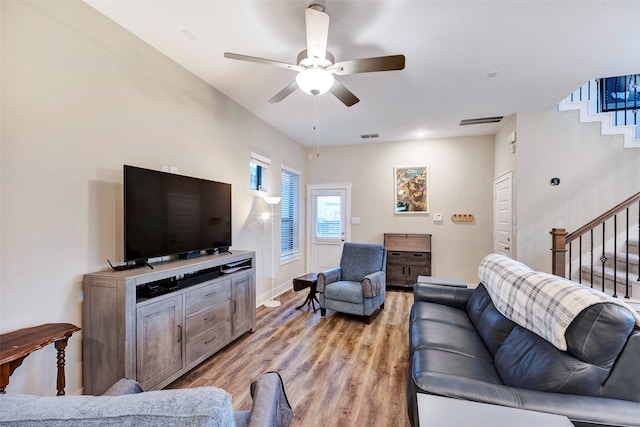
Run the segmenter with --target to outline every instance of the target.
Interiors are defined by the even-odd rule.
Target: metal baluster
[[[582,267],[581,263],[582,249],[582,234],[579,238],[579,261],[580,259],[579,266],[579,277],[578,282],[581,283],[582,283]]]
[[[629,263],[629,230],[630,226],[629,221],[629,207],[627,207],[626,210],[626,261],[625,284],[625,298],[629,299],[629,272],[630,268]]]
[[[590,231],[590,280],[591,288],[593,288],[594,264],[594,247],[593,243],[594,235],[594,231],[593,227]]]
[[[568,266],[568,279],[571,280],[572,278],[572,249],[573,241],[572,241],[570,242],[569,243],[569,247]]]
[[[600,258],[602,271],[601,269],[602,288],[602,292],[604,292],[605,288],[605,270],[604,272],[605,264],[607,259],[605,253],[605,222],[603,222],[602,225],[602,254]]]
[[[614,268],[613,277],[613,297],[617,297],[617,259],[618,261],[617,254],[617,214],[613,216],[614,224],[614,243],[613,264]]]

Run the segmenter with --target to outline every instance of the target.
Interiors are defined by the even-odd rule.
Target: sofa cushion
[[[0,423],[4,426],[115,426],[222,426],[226,427],[236,425],[230,394],[221,389],[213,387],[200,387],[191,389],[163,390],[115,396],[43,396],[11,394],[0,396],[2,407],[0,414]]]
[[[478,286],[469,300],[467,306],[469,317],[491,353],[495,355],[498,349],[516,324],[508,319],[499,312],[492,303],[489,294],[482,284]]]
[[[436,349],[418,349],[413,354],[411,364],[411,375],[412,379],[418,388],[426,391],[430,391],[428,381],[429,374],[436,373],[440,375],[448,375],[487,382],[495,384],[502,384],[502,381],[492,362],[464,355]]]
[[[637,374],[640,370],[640,337],[640,329],[635,329],[630,336],[626,344],[615,363],[613,368],[602,389],[602,396],[607,398],[627,400],[640,403],[640,375]]]
[[[492,303],[491,299],[486,289],[482,283],[473,291],[473,294],[469,298],[466,305],[466,310],[469,317],[475,326],[478,324],[479,320],[487,306],[491,305]]]
[[[485,361],[492,362],[493,358],[477,332],[463,325],[459,325],[429,320],[415,320],[410,327],[410,354],[419,349],[428,349],[439,350]]]
[[[565,334],[567,345],[567,351],[576,357],[586,362],[600,366],[608,370],[612,367],[634,327],[635,320],[628,310],[617,305],[607,303],[593,305],[582,311],[569,326]]]
[[[429,302],[417,302],[412,305],[410,316],[410,323],[411,323],[417,320],[430,320],[445,323],[454,324],[471,330],[475,330],[474,327],[465,311],[451,308],[451,307],[440,304]]]
[[[495,355],[495,366],[505,384],[514,387],[540,391],[586,395],[599,396],[602,385],[608,374],[608,370],[599,367],[582,361],[556,348],[548,342],[530,331],[519,326],[515,326]]]

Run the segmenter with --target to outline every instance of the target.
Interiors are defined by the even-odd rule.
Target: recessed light
[[[197,37],[188,29],[184,29],[180,32],[188,39],[191,40],[195,40]]]
[[[426,136],[427,132],[425,131],[419,131],[415,133],[417,137],[422,137]]]

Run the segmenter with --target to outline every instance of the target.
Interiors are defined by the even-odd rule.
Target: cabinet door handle
[[[233,313],[236,313],[237,311],[237,302],[235,299],[233,302]]]
[[[182,325],[179,325],[177,326],[178,330],[178,338],[177,342],[181,342],[182,340]]]
[[[411,268],[412,267],[408,266],[408,274],[410,277],[411,273]]]
[[[205,341],[204,344],[207,345],[213,341],[218,337],[216,336],[215,336],[209,340]]]
[[[407,267],[403,266],[403,269],[402,274],[405,275],[405,268]]]

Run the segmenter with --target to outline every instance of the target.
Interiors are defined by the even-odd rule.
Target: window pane
[[[253,190],[258,190],[259,188],[259,172],[261,168],[254,163],[252,161],[250,164],[250,189]]]
[[[281,257],[286,257],[298,253],[298,248],[299,225],[298,218],[298,197],[299,175],[286,169],[282,169],[281,178],[281,248]]]
[[[342,229],[340,217],[341,211],[341,197],[337,195],[325,196],[320,195],[316,197],[316,228],[315,232],[317,238],[332,239],[341,239],[341,229]]]

